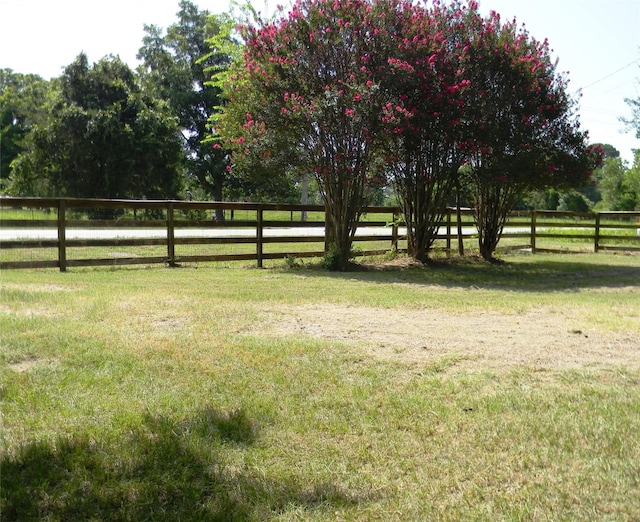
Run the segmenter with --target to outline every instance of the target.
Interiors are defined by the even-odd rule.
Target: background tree
[[[90,67],[86,55],[80,54],[74,62],[66,67],[60,79],[57,92],[52,95],[46,106],[47,117],[29,129],[24,141],[24,150],[16,159],[11,184],[13,192],[23,195],[116,198],[175,198],[181,189],[181,172],[180,167],[181,149],[176,122],[164,102],[151,98],[142,92],[133,71],[117,58],[105,58]]]
[[[220,88],[210,82],[212,72],[228,68],[232,57],[228,46],[224,49],[212,48],[210,42],[229,30],[229,19],[226,15],[213,16],[206,10],[200,11],[191,1],[183,0],[179,3],[178,22],[170,26],[164,35],[162,29],[153,25],[145,26],[146,35],[137,57],[143,60],[143,65],[140,69],[145,87],[156,96],[166,100],[178,119],[182,130],[187,186],[191,193],[221,201],[225,195],[225,190],[237,189],[237,183],[228,170],[227,152],[219,148],[214,149],[208,139],[210,135],[209,121],[221,103]],[[217,217],[223,219],[221,212]]]
[[[502,24],[499,14],[493,12],[485,19],[475,15],[475,22],[469,24],[469,50],[465,67],[470,75],[472,95],[468,97],[467,120],[473,124],[469,126],[469,140],[464,144],[469,152],[470,167],[468,181],[472,191],[476,223],[479,234],[479,250],[484,259],[491,260],[500,238],[507,215],[527,191],[537,188],[553,187],[558,188],[584,185],[599,160],[598,152],[587,147],[586,134],[580,131],[573,111],[574,101],[567,95],[566,80],[555,71],[555,64],[551,61],[547,42],[538,42],[514,21]]]
[[[523,200],[521,208],[526,209],[556,210],[580,212],[592,211],[603,206],[598,204],[602,199],[600,184],[602,173],[602,168],[600,167],[595,169],[585,184],[578,188],[565,191],[549,188],[542,190],[535,190],[526,195]],[[602,149],[603,156],[603,160],[610,158],[620,158],[620,153],[613,145],[596,143],[591,147]]]
[[[593,145],[602,149],[603,159],[610,158],[620,158],[620,153],[612,144],[597,143]]]
[[[602,170],[599,166],[593,172],[586,183],[575,190],[589,206],[588,210],[592,210],[602,199],[600,184],[600,178]],[[608,158],[620,158],[620,152],[611,144],[596,143],[591,146],[602,150],[602,158],[604,162]],[[582,209],[575,206],[567,205],[565,210],[574,211],[582,211]],[[577,205],[580,205],[579,200]]]
[[[227,87],[233,85],[234,91],[237,87],[238,78],[233,71],[242,61],[245,47],[237,30],[238,20],[230,15],[220,16],[220,29],[208,42],[213,52],[228,57],[229,61],[214,65],[206,70],[211,74],[210,84],[221,91],[221,106],[215,107],[210,123],[212,133],[205,142],[214,147],[218,154],[223,154],[226,162],[226,196],[235,200],[270,201],[298,203],[301,195],[298,185],[301,180],[297,179],[294,172],[281,167],[273,169],[270,162],[256,162],[251,169],[232,168],[231,160],[232,150],[221,147],[218,132],[219,117],[229,99]],[[259,17],[249,4],[242,7],[242,19],[247,20]],[[235,103],[237,109],[243,101],[236,98]],[[231,67],[230,63],[235,63],[235,67]],[[251,101],[247,100],[249,106]]]
[[[633,211],[640,206],[640,187],[637,187],[637,175],[639,163],[638,152],[636,150],[634,165],[632,169],[628,169],[624,161],[619,157],[609,157],[605,159],[602,168],[598,170],[598,186],[602,195],[602,199],[596,208],[599,210],[622,211]]]
[[[7,189],[11,170],[11,165],[22,150],[22,146],[25,136],[33,125],[43,119],[45,103],[50,89],[48,82],[36,75],[14,73],[11,69],[1,69],[0,74],[0,192]]]
[[[627,171],[625,175],[625,183],[629,190],[635,194],[635,206],[633,210],[640,210],[640,149],[636,149],[634,152],[634,161],[632,166]]]
[[[332,246],[335,268],[345,269],[348,265],[353,237],[371,184],[379,180],[384,168],[376,152],[379,148],[376,138],[386,94],[379,87],[388,68],[388,56],[381,33],[393,27],[399,3],[391,0],[382,0],[374,3],[361,0],[298,0],[287,17],[271,23],[258,19],[241,28],[246,47],[242,60],[229,76],[226,87],[229,101],[216,125],[222,136],[224,145],[234,150],[233,163],[241,171],[263,172],[266,177],[278,172],[293,172],[299,176],[314,173],[326,208],[327,232]]]
[[[627,131],[634,132],[636,138],[640,139],[640,96],[634,99],[628,98],[624,99],[631,111],[631,115],[628,117],[621,117],[620,120],[627,126]]]

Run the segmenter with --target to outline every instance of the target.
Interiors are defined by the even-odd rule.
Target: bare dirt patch
[[[40,368],[52,368],[58,366],[58,361],[54,360],[35,358],[32,358],[8,364],[8,368],[17,373],[23,373],[32,371],[36,370]]]
[[[4,283],[0,285],[0,289],[14,290],[18,290],[24,292],[36,292],[47,293],[66,292],[74,290],[76,288],[73,288],[61,285],[51,284],[18,284]]]
[[[455,366],[477,369],[507,369],[525,367],[543,370],[625,365],[640,368],[640,340],[635,333],[599,331],[570,316],[562,315],[546,309],[534,309],[522,314],[506,314],[491,312],[470,315],[445,313],[428,309],[404,310],[334,305],[316,305],[298,307],[281,307],[269,312],[260,328],[261,335],[283,336],[300,335],[349,344],[373,357],[411,364],[432,364],[445,358],[455,362]]]

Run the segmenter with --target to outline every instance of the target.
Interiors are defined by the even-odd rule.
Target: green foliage
[[[575,190],[563,192],[560,196],[557,209],[561,211],[580,212],[589,212],[594,204],[585,197],[586,196]]]
[[[133,71],[117,58],[104,58],[94,66],[89,65],[86,55],[82,54],[66,68],[45,106],[46,114],[36,125],[31,126],[23,142],[23,151],[15,161],[10,186],[11,193],[18,195],[123,198],[175,198],[181,189],[180,163],[181,149],[176,122],[163,102],[142,92]]]
[[[604,158],[620,158],[620,153],[612,144],[597,143],[593,145],[601,148],[603,152]]]
[[[539,190],[530,192],[523,198],[522,205],[522,209],[535,210],[557,210],[560,199],[560,193],[554,189],[546,189],[544,190]]]
[[[385,255],[384,258],[386,261],[390,261],[394,260],[398,257],[398,253],[397,249],[394,245]]]
[[[11,165],[23,149],[23,142],[26,135],[32,127],[42,120],[45,114],[43,109],[50,89],[49,83],[37,75],[26,75],[15,73],[9,69],[2,69],[0,73],[0,193],[7,189],[11,170]]]
[[[634,99],[625,99],[625,101],[631,110],[631,116],[627,118],[621,118],[621,121],[627,125],[628,130],[635,132],[636,137],[640,139],[640,97]]]
[[[620,200],[635,198],[623,195],[630,191],[638,195],[639,191],[634,181],[634,169],[638,163],[637,159],[631,169],[621,160],[619,151],[610,144],[594,144],[593,146],[602,150],[603,154],[603,165],[594,170],[585,184],[571,189],[562,189],[550,188],[543,190],[535,190],[523,198],[524,204],[523,208],[552,210],[591,211],[621,210]],[[603,190],[606,194],[606,201],[603,201]],[[634,210],[627,204],[625,210]]]
[[[625,175],[625,184],[629,191],[635,193],[636,200],[637,204],[636,209],[640,209],[640,148],[634,152],[634,160],[633,164],[630,169],[628,169]]]
[[[345,257],[339,248],[334,245],[331,245],[324,255],[322,261],[323,266],[330,271],[342,271],[348,268],[352,260],[359,255],[359,250],[353,247]]]
[[[341,252],[334,246],[331,246],[325,253],[323,260],[323,265],[327,270],[332,271],[337,271],[343,268],[345,264],[343,261]]]
[[[159,26],[145,25],[146,34],[137,57],[143,60],[143,66],[140,70],[144,86],[156,96],[167,101],[173,113],[177,116],[184,140],[185,150],[185,165],[188,188],[193,192],[204,191],[208,199],[222,200],[225,187],[229,184],[224,151],[213,150],[207,140],[210,134],[209,121],[220,102],[220,89],[208,83],[211,68],[227,68],[230,59],[228,55],[210,47],[206,41],[224,30],[227,20],[224,15],[211,16],[207,10],[200,11],[196,5],[187,0],[180,0],[177,23],[169,26],[165,35]]]
[[[296,256],[292,254],[289,254],[285,256],[284,261],[286,266],[290,269],[292,269],[300,267],[300,262]]]
[[[597,210],[628,211],[640,208],[640,165],[640,154],[636,152],[634,164],[632,168],[628,169],[624,161],[620,158],[606,158],[603,167],[596,172],[598,182],[598,186],[601,192],[602,200],[596,207]]]

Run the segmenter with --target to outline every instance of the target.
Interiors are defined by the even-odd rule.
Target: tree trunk
[[[457,178],[457,166],[442,160],[447,156],[438,143],[428,142],[415,151],[406,154],[402,171],[397,174],[395,186],[397,194],[401,204],[407,229],[409,255],[416,260],[425,263],[429,261],[429,254],[437,237],[439,225],[446,216],[447,199],[452,194],[455,187],[454,183]]]
[[[464,256],[464,243],[462,227],[461,210],[460,182],[458,178],[456,178],[456,209],[457,227],[458,249],[458,253],[460,256]]]
[[[301,193],[301,202],[304,206],[308,204],[308,195],[309,175],[305,173],[302,178]],[[306,222],[308,217],[307,215],[307,211],[303,210],[301,214],[301,221]]]
[[[494,253],[500,240],[508,216],[524,189],[522,186],[516,184],[489,182],[480,181],[476,185],[475,218],[479,236],[479,250],[482,257],[489,262],[494,260]]]
[[[326,229],[325,233],[326,237],[327,246],[325,254],[325,264],[328,269],[334,271],[346,271],[349,266],[351,257],[353,234],[347,222],[337,218],[327,209]]]
[[[222,180],[215,179],[217,180],[213,186],[213,196],[215,201],[222,201],[223,197],[223,185]],[[215,221],[225,221],[224,209],[216,208],[215,211]]]

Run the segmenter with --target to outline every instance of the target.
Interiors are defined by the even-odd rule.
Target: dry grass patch
[[[18,317],[22,318],[45,317],[53,317],[57,314],[55,311],[41,306],[35,307],[29,307],[18,309],[9,306],[5,304],[0,303],[0,314]]]
[[[605,331],[587,322],[578,314],[541,307],[520,313],[508,314],[491,311],[471,314],[447,313],[426,309],[398,309],[320,304],[312,305],[278,307],[265,311],[265,318],[258,328],[262,335],[279,336],[304,336],[349,344],[368,356],[413,364],[427,364],[444,357],[458,359],[456,366],[471,369],[512,369],[518,367],[561,370],[565,369],[619,365],[640,369],[640,341],[635,332],[617,332]]]
[[[47,293],[68,292],[76,290],[78,289],[74,287],[55,284],[27,284],[5,283],[0,283],[0,290],[15,290],[23,292],[34,293],[38,292],[43,293]]]

